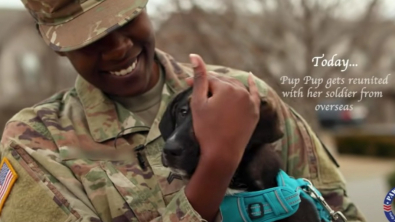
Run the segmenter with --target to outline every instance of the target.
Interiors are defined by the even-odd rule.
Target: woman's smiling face
[[[68,52],[61,52],[60,54],[67,57],[80,75],[87,81],[107,94],[119,96],[134,96],[145,92],[154,86],[158,79],[158,66],[154,63],[155,45],[155,40],[154,31],[150,19],[144,9],[140,14],[131,21],[120,28],[113,31],[101,39],[83,48]]]

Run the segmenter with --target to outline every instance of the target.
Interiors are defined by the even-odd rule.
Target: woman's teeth
[[[134,63],[132,65],[125,69],[118,71],[111,71],[109,72],[113,75],[122,76],[127,74],[131,72],[135,69],[136,66],[138,61],[137,62],[137,58]]]

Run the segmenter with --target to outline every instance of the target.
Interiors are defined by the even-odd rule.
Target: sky
[[[8,8],[19,9],[23,9],[24,6],[23,5],[21,0],[0,0],[0,8]],[[158,4],[156,3],[161,2],[164,0],[149,0],[149,4]]]
[[[350,15],[361,10],[365,9],[366,3],[370,3],[370,0],[340,0],[346,2],[344,9],[342,10],[342,14],[346,15]],[[386,16],[390,17],[395,19],[395,0],[383,0],[384,2],[383,9],[382,13]],[[6,8],[19,9],[23,10],[24,8],[23,4],[22,4],[21,0],[0,0],[0,8]],[[156,14],[156,10],[159,6],[162,10],[165,8],[160,6],[166,6],[167,0],[149,0],[147,9],[149,14]],[[207,3],[207,1],[203,0],[204,5],[208,5],[208,8],[215,5],[214,2]],[[257,0],[250,0],[249,5],[251,6],[250,9],[254,9],[254,2]],[[171,9],[168,4],[165,11],[173,10]],[[187,3],[190,1],[181,1]],[[266,1],[270,3],[270,0]],[[325,2],[326,0],[322,0]]]
[[[0,0],[0,9],[2,8],[19,9],[24,9],[24,7],[21,0]],[[160,2],[163,2],[163,0],[149,0],[149,5],[156,5]]]
[[[22,4],[21,1],[9,0],[0,0],[0,8],[20,8],[24,6]]]

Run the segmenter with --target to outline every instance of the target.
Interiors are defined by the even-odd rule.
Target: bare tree
[[[347,1],[343,1],[297,0],[299,1],[281,0],[274,1],[266,0],[254,1],[254,10],[250,9],[248,1],[222,0],[215,1],[222,6],[216,10],[207,10],[205,6],[195,1],[191,1],[192,7],[186,8],[181,6],[182,0],[173,0],[177,9],[168,20],[161,25],[157,33],[157,42],[158,47],[168,51],[181,61],[187,61],[187,55],[192,52],[201,54],[207,63],[224,65],[244,70],[251,71],[270,85],[282,96],[282,92],[290,89],[290,84],[282,84],[279,80],[281,76],[285,76],[302,79],[307,76],[320,77],[326,79],[330,77],[365,76],[384,74],[394,68],[383,64],[383,60],[388,59],[387,47],[390,42],[395,40],[395,24],[380,16],[380,0],[371,0],[360,14],[352,19],[339,16],[339,12]],[[300,112],[317,129],[314,106],[323,98],[283,98]],[[357,63],[359,67],[350,67],[344,72],[344,67],[334,66],[314,66],[313,58],[323,56],[327,59],[349,59],[351,63]],[[314,86],[311,82],[303,86],[303,96],[307,94],[307,89]],[[319,90],[325,90],[323,83]]]

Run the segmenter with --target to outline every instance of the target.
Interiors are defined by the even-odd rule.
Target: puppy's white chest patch
[[[226,193],[226,195],[233,195],[239,193],[244,192],[244,190],[239,190],[235,189],[227,188]]]

